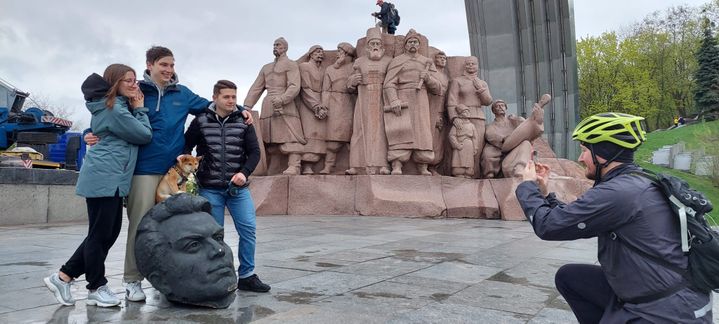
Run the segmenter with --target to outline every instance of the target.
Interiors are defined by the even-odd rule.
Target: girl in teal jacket
[[[87,304],[105,307],[116,306],[120,304],[118,297],[107,287],[104,263],[109,250],[119,235],[122,221],[122,199],[128,194],[137,159],[138,145],[150,143],[152,133],[142,93],[138,88],[135,71],[127,65],[113,64],[106,68],[103,76],[92,74],[83,83],[82,88],[88,110],[92,113],[91,127],[94,133],[104,139],[88,150],[78,180],[76,188],[77,194],[86,198],[89,222],[89,230],[87,236],[67,262],[61,267],[59,272],[44,279],[46,284],[62,305],[73,305],[74,301],[70,292],[70,282],[84,273],[88,283],[86,287],[89,291]]]

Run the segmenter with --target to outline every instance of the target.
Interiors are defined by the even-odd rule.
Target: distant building
[[[493,98],[506,100],[509,113],[525,116],[531,113],[532,106],[543,93],[550,93],[553,99],[545,108],[545,131],[544,136],[558,156],[573,159],[578,156],[578,146],[571,141],[571,134],[579,119],[576,44],[574,26],[573,0],[465,0],[470,42],[472,54],[480,58],[480,77],[488,82]],[[491,122],[492,115],[488,108],[486,114]]]

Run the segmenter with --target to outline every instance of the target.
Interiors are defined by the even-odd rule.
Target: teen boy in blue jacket
[[[167,47],[153,46],[146,53],[146,68],[143,79],[138,83],[145,98],[145,106],[149,108],[148,116],[152,127],[152,141],[148,144],[140,147],[136,166],[128,199],[127,213],[129,219],[123,280],[126,284],[126,299],[130,301],[144,301],[146,297],[142,289],[141,282],[144,279],[137,268],[135,260],[134,247],[137,228],[141,219],[155,204],[155,191],[162,177],[176,161],[176,157],[181,154],[184,146],[184,127],[188,114],[196,115],[201,113],[209,106],[209,101],[199,96],[186,87],[178,83],[178,78],[174,68],[175,62],[173,53]],[[85,137],[87,144],[95,144],[96,138],[91,134]],[[249,125],[253,122],[249,112],[242,111]]]

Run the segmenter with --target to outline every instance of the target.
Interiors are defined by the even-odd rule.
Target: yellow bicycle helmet
[[[634,150],[646,140],[645,133],[640,122],[645,118],[637,116],[621,113],[608,112],[593,115],[582,120],[576,127],[572,135],[572,139],[585,143],[593,144],[607,141],[615,144],[621,147]]]

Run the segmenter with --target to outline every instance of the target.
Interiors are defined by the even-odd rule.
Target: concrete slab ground
[[[73,287],[73,294],[79,301],[73,307],[59,306],[41,279],[56,270],[69,257],[86,233],[86,224],[0,227],[0,323],[161,323],[531,323],[576,323],[566,303],[554,288],[553,275],[560,266],[569,262],[596,263],[596,239],[570,242],[547,242],[537,239],[526,222],[466,219],[431,219],[355,216],[263,216],[258,218],[256,273],[273,288],[268,294],[237,292],[238,296],[229,308],[220,310],[184,306],[170,303],[147,282],[142,282],[149,297],[145,303],[122,302],[121,307],[101,308],[84,304],[87,293],[82,276]],[[105,262],[109,285],[117,294],[125,295],[121,283],[126,233],[126,227]],[[226,231],[226,240],[233,249],[236,259],[238,235],[230,225]],[[714,309],[719,309],[719,298],[715,298]],[[231,224],[229,216],[225,222]]]

